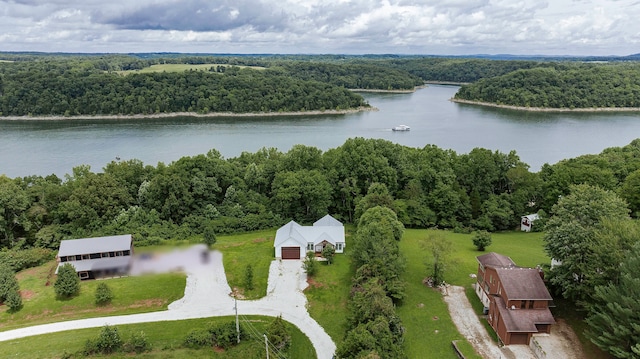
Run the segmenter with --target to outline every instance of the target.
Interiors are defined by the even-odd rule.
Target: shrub
[[[478,231],[473,235],[472,239],[473,243],[476,247],[478,251],[485,251],[486,247],[490,246],[492,242],[491,235],[489,232],[485,231]]]
[[[208,330],[211,335],[212,335],[213,343],[216,346],[225,349],[225,350],[231,347],[237,343],[237,333],[235,325],[235,322],[226,322],[228,323],[210,326]]]
[[[134,352],[138,354],[151,350],[151,346],[147,339],[146,335],[143,330],[132,334],[128,341],[124,343],[123,347],[124,351],[131,353]]]
[[[105,305],[110,303],[113,298],[113,294],[110,288],[106,283],[102,282],[101,281],[96,288],[95,295],[95,301],[96,305]]]
[[[8,293],[8,294],[4,303],[8,306],[9,310],[14,312],[20,310],[22,306],[22,299],[20,294],[18,290],[13,290]]]
[[[213,246],[216,243],[217,239],[214,226],[211,224],[207,224],[203,231],[203,242],[209,247]]]
[[[94,340],[89,340],[85,343],[84,354],[88,355],[93,354],[99,353],[106,354],[110,354],[115,352],[121,349],[123,344],[121,340],[120,336],[116,327],[112,327],[106,324],[102,329],[98,337]]]
[[[315,275],[317,271],[317,262],[315,259],[315,255],[312,251],[308,251],[306,257],[303,262],[303,268],[306,272],[309,277],[311,277]]]
[[[61,298],[67,298],[76,295],[80,292],[80,279],[76,273],[75,269],[70,263],[66,263],[58,268],[58,275],[56,280],[54,284],[54,289],[57,296]]]
[[[322,257],[326,259],[327,260],[327,264],[331,264],[333,261],[335,254],[335,249],[333,246],[327,245],[322,251]]]
[[[197,329],[193,329],[188,333],[183,342],[183,346],[190,348],[195,348],[194,349],[213,345],[213,336],[209,330]]]
[[[249,263],[246,267],[245,272],[245,289],[250,290],[254,289],[253,278],[253,271],[252,267]]]
[[[29,268],[41,265],[54,258],[55,258],[55,251],[44,248],[31,248],[27,249],[13,249],[4,251],[0,251],[0,262],[8,265],[15,271],[20,271]]]

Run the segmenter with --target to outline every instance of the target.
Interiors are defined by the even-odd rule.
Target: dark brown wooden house
[[[516,344],[529,344],[532,334],[543,333],[550,333],[551,326],[555,321],[549,309],[552,299],[543,281],[542,273],[539,269],[519,267],[508,257],[493,252],[477,257],[479,263],[477,276],[476,291],[484,305],[488,320],[491,326],[505,345]]]

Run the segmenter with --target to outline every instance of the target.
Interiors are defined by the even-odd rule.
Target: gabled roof
[[[76,255],[96,253],[102,253],[106,252],[130,250],[132,242],[132,235],[128,234],[126,235],[110,236],[68,240],[61,241],[58,255],[61,256]]]
[[[494,252],[489,253],[476,257],[478,261],[481,265],[485,267],[504,268],[509,268],[516,267],[516,265],[511,258]]]
[[[343,226],[343,224],[339,221],[330,215],[328,214],[325,216],[313,223],[313,226]]]
[[[522,218],[526,218],[530,221],[534,221],[538,219],[539,219],[539,215],[536,213],[532,214],[530,214],[528,215],[522,216]]]
[[[497,268],[496,271],[500,281],[504,290],[504,294],[508,300],[553,300],[547,289],[540,275],[540,270],[531,268]]]
[[[343,224],[329,216],[326,216],[319,220],[312,226],[301,226],[293,220],[278,229],[276,235],[274,242],[274,247],[277,247],[290,239],[292,239],[301,246],[305,248],[308,243],[318,244],[326,241],[334,245],[339,242],[345,243],[345,236]],[[319,223],[331,223],[331,225],[316,225]],[[339,225],[335,225],[336,221]]]
[[[507,308],[504,301],[499,297],[495,297],[496,304],[506,328],[507,332],[519,332],[534,333],[538,332],[535,324],[554,324],[555,322],[553,316],[548,308],[540,309],[513,309]]]
[[[306,246],[307,241],[304,236],[300,233],[300,229],[305,227],[303,227],[294,221],[291,221],[286,224],[277,230],[274,245],[276,247],[282,243],[283,243],[291,238],[302,246]]]

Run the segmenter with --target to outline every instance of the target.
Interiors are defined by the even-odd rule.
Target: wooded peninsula
[[[640,66],[634,61],[590,62],[581,61],[492,59],[381,55],[377,56],[299,55],[203,56],[178,54],[82,55],[0,53],[0,114],[2,118],[31,118],[129,116],[139,115],[149,117],[188,113],[200,115],[231,114],[263,114],[343,112],[366,109],[370,106],[356,91],[410,92],[428,82],[443,83],[463,83],[454,100],[529,108],[554,109],[637,108],[640,91]]]

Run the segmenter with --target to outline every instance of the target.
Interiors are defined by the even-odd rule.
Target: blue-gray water
[[[118,158],[123,160],[135,158],[154,166],[159,162],[169,163],[182,157],[204,153],[215,147],[226,158],[238,156],[243,151],[255,152],[263,147],[275,147],[286,153],[294,144],[304,144],[325,150],[339,146],[352,137],[379,138],[414,147],[432,144],[465,154],[476,146],[505,152],[516,150],[521,159],[537,172],[542,164],[591,153],[598,153],[608,147],[625,145],[640,135],[640,113],[553,114],[547,113],[529,113],[459,104],[448,101],[458,89],[452,86],[430,86],[411,94],[363,94],[379,111],[344,115],[326,116],[223,118],[184,118],[135,120],[0,121],[0,173],[10,177],[55,174],[62,176],[81,164],[89,164],[93,171],[100,171],[109,162]],[[411,127],[411,132],[392,132],[390,128],[403,123]]]

